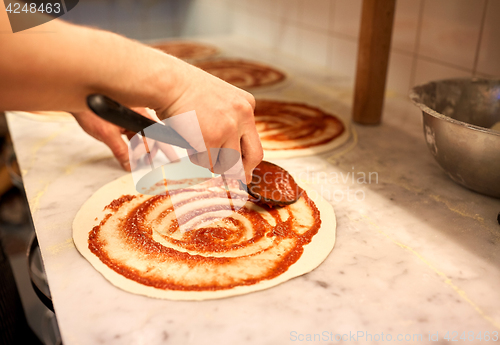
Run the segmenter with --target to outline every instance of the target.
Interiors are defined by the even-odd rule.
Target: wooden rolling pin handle
[[[381,120],[383,107],[386,81],[394,16],[396,0],[364,0],[362,10],[358,52],[357,66],[353,110],[353,120],[358,123],[370,125],[379,124]]]

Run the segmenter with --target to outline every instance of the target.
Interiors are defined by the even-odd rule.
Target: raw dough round
[[[303,102],[263,99],[257,98],[255,113],[256,126],[260,136],[266,159],[290,158],[315,155],[335,149],[345,143],[350,138],[350,129],[347,122],[340,117]],[[334,137],[328,142],[320,143],[330,136],[335,135],[341,125],[343,129],[340,135]],[[305,136],[294,140],[286,138],[293,135]],[[284,136],[285,138],[273,140],[272,136]],[[271,137],[269,141],[265,139]],[[309,145],[309,147],[299,147]]]
[[[282,84],[287,78],[285,73],[275,68],[268,65],[248,60],[232,58],[221,58],[202,61],[194,65],[217,77],[237,87],[247,90],[268,90]]]
[[[157,298],[176,300],[200,300],[221,298],[244,294],[269,288],[284,282],[290,279],[307,273],[314,269],[324,261],[331,251],[335,243],[336,225],[336,220],[333,207],[314,190],[307,186],[301,185],[320,212],[321,225],[318,231],[310,243],[303,246],[303,252],[299,259],[282,274],[268,280],[262,280],[252,285],[243,285],[221,290],[199,291],[165,290],[141,284],[122,275],[113,270],[101,261],[89,248],[89,234],[92,230],[110,212],[103,209],[114,200],[124,195],[141,195],[136,192],[131,175],[128,174],[104,186],[100,189],[85,202],[75,217],[73,224],[73,240],[80,253],[106,278],[117,287],[130,292]],[[297,208],[301,202],[297,202]]]
[[[151,43],[151,46],[164,52],[184,60],[194,60],[210,58],[215,56],[220,52],[216,47],[206,44],[197,42],[187,41],[164,41],[162,42]]]

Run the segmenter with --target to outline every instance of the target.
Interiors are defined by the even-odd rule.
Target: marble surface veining
[[[495,221],[500,208],[500,200],[474,193],[455,184],[440,169],[425,145],[419,111],[407,99],[389,95],[386,102],[383,124],[375,127],[351,126],[355,134],[345,145],[331,152],[311,157],[275,161],[299,179],[309,183],[334,206],[338,222],[336,247],[323,264],[310,273],[267,290],[225,299],[197,302],[158,300],[125,292],[108,283],[76,250],[71,240],[71,223],[80,206],[100,187],[124,174],[106,146],[85,134],[74,121],[43,122],[8,113],[8,120],[43,257],[56,312],[64,344],[274,344],[312,343],[335,344],[341,342],[352,344],[381,343],[403,339],[406,344],[430,343],[429,336],[444,344],[447,331],[450,337],[488,332],[493,343],[494,332],[500,333],[500,225]],[[289,72],[291,80],[281,88],[255,94],[258,97],[290,98],[320,106],[348,119],[352,92],[349,81],[254,45],[243,44],[236,38],[215,38],[208,41],[221,47],[225,53],[234,56],[245,56],[280,65]],[[479,342],[475,339],[464,342],[471,344]]]

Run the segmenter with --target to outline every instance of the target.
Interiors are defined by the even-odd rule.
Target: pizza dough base
[[[211,59],[215,58],[221,54],[221,52],[219,48],[211,44],[189,40],[180,40],[174,39],[172,40],[164,40],[149,42],[148,45],[156,49],[160,50],[176,57],[183,60],[191,62],[202,61],[202,60]],[[168,45],[173,43],[174,44],[182,43],[181,44],[193,45],[193,47],[198,46],[202,48],[208,48],[213,51],[209,53],[205,53],[204,55],[199,53],[198,56],[184,57],[180,57],[173,54],[169,53],[161,48],[160,46]]]
[[[179,291],[158,289],[153,287],[144,285],[124,277],[105,265],[88,247],[88,236],[93,227],[99,224],[107,212],[102,211],[111,201],[125,194],[137,195],[131,174],[127,174],[109,183],[101,188],[84,203],[78,212],[73,222],[73,239],[76,247],[83,256],[109,281],[117,287],[132,293],[163,299],[176,300],[202,300],[222,298],[239,295],[266,289],[277,285],[295,277],[308,273],[320,265],[327,257],[334,247],[336,234],[336,219],[333,207],[314,190],[307,186],[299,183],[313,201],[320,212],[322,224],[319,230],[310,243],[304,246],[304,251],[300,259],[285,272],[277,277],[269,280],[264,280],[252,285],[240,286],[225,290],[207,291]]]
[[[240,88],[254,94],[254,93],[258,94],[271,92],[279,90],[284,88],[290,85],[292,79],[292,75],[287,71],[282,70],[264,62],[253,60],[249,60],[238,57],[234,57],[226,56],[228,57],[215,58],[214,61],[227,60],[239,60],[272,69],[280,73],[285,77],[280,81],[269,85],[267,84],[247,87],[241,86],[237,86]],[[200,61],[201,63],[206,62],[212,59],[207,59],[203,61]]]
[[[292,77],[292,76],[289,71],[285,72],[280,69],[279,71],[284,75],[284,79],[281,81],[274,84],[268,85],[263,85],[246,88],[242,88],[245,90],[251,93],[255,96],[262,94],[264,94],[281,90],[291,85]]]
[[[341,146],[350,138],[350,126],[341,117],[335,116],[344,126],[344,130],[341,135],[335,138],[329,142],[321,145],[314,146],[307,148],[298,149],[280,150],[264,150],[264,160],[277,159],[283,159],[292,158],[315,155],[329,151]]]

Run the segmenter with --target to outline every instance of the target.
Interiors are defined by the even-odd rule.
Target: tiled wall
[[[78,6],[63,18],[74,22],[96,26],[123,34],[132,38],[144,40],[160,38],[204,35],[233,34],[249,37],[273,48],[344,75],[354,77],[355,72],[362,0],[143,0],[80,0]],[[406,95],[411,86],[431,80],[452,77],[500,77],[500,0],[397,0],[397,4],[388,78],[388,89]]]
[[[232,31],[228,0],[99,0],[80,0],[77,6],[61,18],[74,23],[94,26],[119,33],[128,37],[140,40],[148,40],[161,38],[189,36],[227,34]]]
[[[500,0],[397,0],[397,5],[388,79],[388,89],[406,95],[411,86],[431,80],[452,77],[500,77]],[[234,0],[230,3],[233,20],[233,32],[239,35],[250,37],[278,50],[332,70],[340,74],[354,76],[355,70],[362,0]]]

